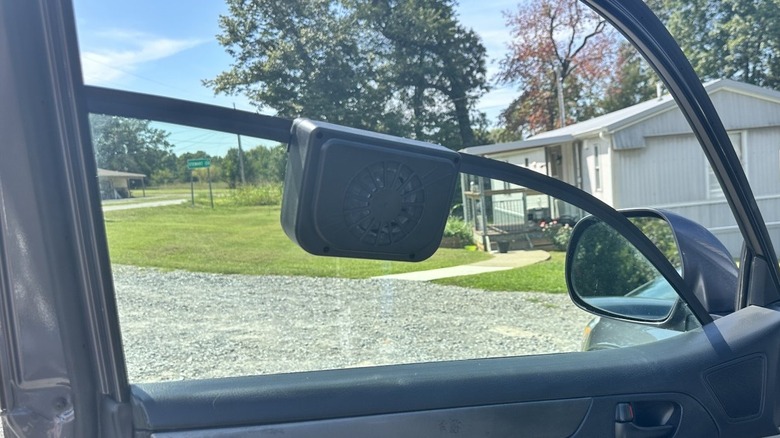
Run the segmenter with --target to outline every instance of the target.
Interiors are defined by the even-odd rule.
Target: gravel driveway
[[[400,280],[357,280],[270,276],[223,275],[160,270],[115,265],[113,269],[130,381],[137,382],[235,376],[388,364],[575,351],[579,349],[583,328],[591,316],[574,307],[565,294],[491,292]]]

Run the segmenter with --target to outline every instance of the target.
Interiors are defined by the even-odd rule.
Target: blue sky
[[[219,33],[218,16],[226,12],[225,3],[219,0],[137,0],[122,2],[106,0],[74,0],[74,4],[85,80],[88,84],[197,101],[231,107],[234,103],[238,109],[256,111],[243,96],[216,95],[201,84],[201,80],[213,78],[230,66],[231,58],[216,41],[215,36]],[[461,23],[475,30],[481,36],[488,51],[488,67],[491,77],[497,69],[497,63],[505,54],[509,33],[504,23],[502,12],[514,7],[518,0],[502,0],[488,1],[462,0],[458,8]],[[478,106],[493,122],[498,114],[517,93],[512,88],[500,87],[483,97]],[[192,140],[186,145],[180,147],[177,153],[195,149],[200,145],[207,152],[221,155],[226,146],[208,145],[209,137],[203,132],[186,132],[179,127],[178,136],[184,144],[189,139],[200,139],[199,143]]]

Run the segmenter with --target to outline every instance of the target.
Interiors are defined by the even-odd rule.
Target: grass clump
[[[215,204],[220,205],[225,205],[237,207],[268,206],[276,206],[281,205],[283,189],[282,183],[277,184],[251,185],[241,186],[235,189],[224,191],[220,194],[219,201],[215,198]]]

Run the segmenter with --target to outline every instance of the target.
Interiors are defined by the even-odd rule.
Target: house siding
[[[708,199],[707,173],[709,166],[696,138],[691,134],[653,137],[647,138],[647,148],[616,151],[613,160],[617,193],[615,208],[647,207],[667,209],[690,219],[710,229],[727,247],[733,255],[738,255],[742,244],[742,238],[737,229],[735,220],[725,199]],[[764,218],[770,225],[770,234],[776,246],[780,244],[780,225],[771,225],[780,221],[780,140],[780,127],[744,130],[744,158],[749,180]]]
[[[620,150],[643,148],[648,146],[646,141],[648,137],[663,135],[692,133],[690,127],[678,107],[675,106],[666,111],[619,130],[613,133],[615,149]]]
[[[778,102],[771,100],[735,92],[727,89],[712,92],[710,96],[727,130],[737,130],[750,128],[776,126],[780,125],[780,112],[778,108]],[[625,150],[647,147],[646,139],[653,136],[692,133],[691,129],[677,106],[614,132],[614,150]]]
[[[734,256],[741,250],[742,240],[729,207],[722,195],[710,187],[711,172],[706,157],[678,107],[671,107],[608,133],[606,126],[598,136],[583,132],[581,153],[581,188],[603,201],[617,208],[647,207],[668,209],[691,219],[712,230],[726,245]],[[746,90],[734,86],[712,92],[710,96],[732,138],[737,132],[741,135],[743,165],[775,246],[780,249],[780,101],[777,93]],[[493,158],[522,165],[527,156],[531,162],[544,162],[544,148],[507,153]],[[563,160],[563,180],[577,186],[575,167],[576,162],[571,143],[562,144]],[[597,147],[599,152],[600,184],[595,183],[597,178],[595,152]]]
[[[762,127],[776,126],[780,125],[780,108],[778,107],[780,102],[776,101],[734,92],[727,89],[723,89],[710,94],[713,103],[720,115],[725,127],[729,130]]]
[[[752,129],[747,131],[745,141],[745,152],[748,171],[748,177],[755,196],[759,197],[780,194],[780,127],[772,127],[770,128]],[[773,217],[780,219],[780,214]]]
[[[695,137],[691,134],[647,138],[647,148],[615,151],[613,161],[616,186],[616,194],[613,206],[617,208],[627,208],[666,204],[698,202],[706,199],[706,159]]]
[[[615,153],[615,170],[619,188],[619,198],[615,208],[636,208],[641,207],[665,209],[681,215],[709,229],[721,240],[733,256],[737,256],[741,250],[742,238],[736,227],[736,222],[725,199],[708,199],[707,173],[709,166],[696,138],[692,134],[651,137],[647,139],[647,148],[619,151]]]

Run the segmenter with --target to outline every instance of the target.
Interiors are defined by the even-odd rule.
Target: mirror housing
[[[644,257],[616,231],[593,216],[589,216],[578,223],[573,230],[567,253],[566,280],[570,296],[578,306],[596,315],[658,325],[683,320],[678,310],[685,307],[676,295],[671,295],[673,288]],[[621,211],[627,218],[639,226],[667,257],[681,275],[684,283],[710,315],[720,316],[734,312],[738,287],[738,270],[731,256],[721,242],[705,228],[695,222],[673,213],[659,210],[640,209]],[[640,222],[649,220],[667,226],[667,232],[656,226],[644,228]],[[590,260],[601,251],[603,260]],[[627,275],[638,270],[645,275]],[[666,296],[666,300],[646,299]]]

